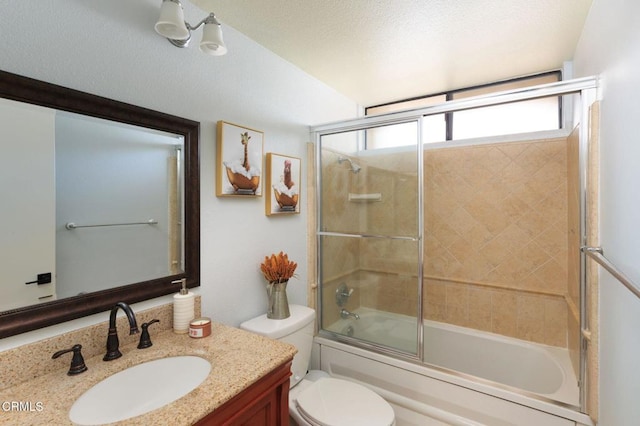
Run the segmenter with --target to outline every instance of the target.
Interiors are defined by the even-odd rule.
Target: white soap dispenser
[[[189,323],[195,318],[195,296],[193,293],[189,292],[186,286],[186,278],[185,278],[171,282],[174,283],[181,283],[181,288],[179,292],[173,296],[174,301],[173,304],[173,329],[175,333],[182,334],[188,333]]]

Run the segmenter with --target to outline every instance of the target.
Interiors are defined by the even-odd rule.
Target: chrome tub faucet
[[[350,312],[344,308],[342,308],[340,312],[340,315],[342,319],[347,319],[350,317],[352,317],[357,320],[361,318],[360,317],[358,314]]]

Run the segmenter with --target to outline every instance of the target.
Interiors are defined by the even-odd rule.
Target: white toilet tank
[[[260,316],[249,320],[240,324],[240,328],[258,334],[294,345],[298,351],[293,360],[292,369],[292,375],[290,379],[290,386],[293,387],[306,375],[309,365],[313,341],[315,312],[312,308],[299,305],[289,305],[290,317],[283,319],[270,319],[264,314]]]

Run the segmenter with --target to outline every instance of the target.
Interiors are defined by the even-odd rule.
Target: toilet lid
[[[393,424],[395,416],[392,408],[384,399],[372,391],[361,385],[349,381],[331,378],[324,378],[315,382],[299,394],[296,401],[300,414],[312,423],[323,426],[389,426]]]

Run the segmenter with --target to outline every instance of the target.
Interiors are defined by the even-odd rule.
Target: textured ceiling
[[[564,61],[571,60],[592,0],[190,0],[204,11],[214,11],[223,25],[229,25],[321,81],[362,105],[367,106],[544,71],[561,68]]]

